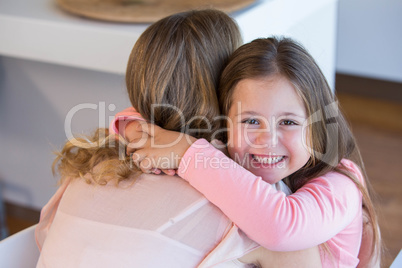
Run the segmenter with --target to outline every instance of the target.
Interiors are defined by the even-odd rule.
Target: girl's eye
[[[255,125],[259,124],[258,120],[254,119],[245,119],[247,120],[243,120],[242,123],[253,125]]]
[[[297,122],[296,122],[292,120],[284,120],[279,124],[284,125],[298,125]]]

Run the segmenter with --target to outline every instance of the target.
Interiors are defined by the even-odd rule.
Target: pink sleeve
[[[120,112],[116,114],[114,119],[111,123],[109,127],[109,132],[112,134],[119,134],[123,136],[124,136],[124,133],[118,132],[122,129],[124,129],[128,122],[135,120],[142,120],[144,121],[143,117],[132,107],[129,107]]]
[[[305,249],[318,245],[330,239],[350,224],[356,216],[361,205],[361,195],[357,187],[349,178],[338,173],[330,173],[322,177],[314,179],[293,194],[287,196],[245,169],[216,149],[205,140],[198,140],[188,150],[181,161],[178,172],[179,176],[187,180],[192,186],[205,195],[207,199],[216,205],[252,239],[267,249],[277,251],[289,251]]]

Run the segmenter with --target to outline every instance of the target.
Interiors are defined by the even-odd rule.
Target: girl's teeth
[[[279,162],[284,158],[283,156],[273,157],[262,157],[253,155],[253,158],[259,162],[263,164],[274,164]]]

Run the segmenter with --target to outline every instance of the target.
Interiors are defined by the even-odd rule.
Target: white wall
[[[120,111],[130,105],[125,88],[124,77],[120,75],[80,69],[76,68],[0,56],[0,177],[4,199],[13,203],[34,208],[41,208],[56,190],[58,178],[52,177],[51,164],[55,156],[53,152],[60,149],[67,139],[64,124],[67,116],[76,107],[81,107],[72,118],[71,124],[72,132],[89,134],[98,127],[108,126],[116,111]]]
[[[241,29],[244,42],[249,42],[257,38],[265,37],[273,35],[290,37],[300,42],[309,52],[314,58],[326,77],[332,89],[335,84],[335,63],[336,41],[337,12],[338,0],[306,0],[302,1],[286,0],[272,0],[270,1],[264,1],[252,12],[244,12],[235,17]]]
[[[402,0],[339,0],[338,27],[337,58],[336,68],[337,72],[366,77],[370,77],[398,82],[402,82]]]

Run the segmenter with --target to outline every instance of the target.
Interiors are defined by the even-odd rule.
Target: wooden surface
[[[56,0],[58,5],[63,9],[73,14],[99,20],[130,23],[151,23],[172,14],[188,10],[204,8],[214,8],[229,13],[240,10],[255,2],[255,0],[193,0],[189,1],[183,0]]]
[[[365,96],[370,98],[386,100],[393,102],[397,101],[402,103],[402,84],[397,82],[380,80],[381,79],[369,78],[337,73],[336,76],[336,83],[337,91],[351,93],[355,95]]]
[[[37,210],[24,207],[6,202],[5,201],[6,221],[9,236],[12,235],[39,222],[40,212]]]

